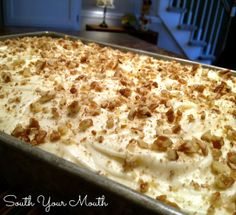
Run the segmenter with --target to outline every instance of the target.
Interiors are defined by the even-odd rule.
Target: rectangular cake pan
[[[1,176],[14,188],[20,190],[33,190],[37,192],[41,192],[56,196],[59,199],[64,199],[69,200],[74,199],[78,199],[78,195],[82,197],[87,195],[89,200],[93,200],[98,197],[105,196],[105,200],[108,205],[107,207],[91,207],[91,208],[80,206],[70,208],[70,212],[75,214],[82,211],[86,214],[152,214],[175,215],[183,215],[184,213],[177,210],[147,196],[130,189],[129,188],[97,174],[87,169],[82,168],[77,165],[52,154],[30,145],[0,131],[0,168]],[[126,51],[136,52],[135,53],[148,55],[159,59],[176,61],[185,64],[198,64],[198,63],[139,50],[124,47],[107,43],[103,43],[96,41],[54,32],[43,31],[39,32],[11,35],[4,36],[0,37],[0,41],[12,38],[31,36],[49,36],[63,39],[66,35],[70,39],[75,40],[79,39],[85,43],[90,42],[94,42],[103,46],[107,46]],[[206,65],[202,67],[213,69],[218,69],[222,70],[222,68]]]

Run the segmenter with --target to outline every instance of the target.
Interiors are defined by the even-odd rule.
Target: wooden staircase
[[[172,36],[189,59],[203,63],[210,64],[218,57],[224,47],[232,17],[235,15],[235,0],[159,0],[159,9],[158,13],[161,20]]]

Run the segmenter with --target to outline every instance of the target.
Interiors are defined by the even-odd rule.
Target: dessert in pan
[[[236,78],[231,71],[206,68],[199,65],[182,64],[176,61],[157,59],[153,57],[132,52],[126,52],[113,48],[66,38],[38,37],[24,37],[5,40],[0,42],[0,130],[33,145],[100,174],[189,214],[234,214],[236,207]]]

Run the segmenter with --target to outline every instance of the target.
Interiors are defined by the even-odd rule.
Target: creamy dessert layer
[[[177,208],[190,214],[234,214],[236,209],[236,79],[229,70],[215,71],[203,68],[199,65],[186,65],[173,61],[159,60],[151,57],[100,46],[93,43],[85,44],[80,41],[72,41],[66,38],[58,39],[47,37],[27,37],[19,39],[11,39],[0,42],[0,130],[15,137],[98,173],[138,191]]]

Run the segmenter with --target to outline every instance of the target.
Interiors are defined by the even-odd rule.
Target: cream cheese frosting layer
[[[184,65],[174,61],[159,60],[151,57],[100,46],[93,43],[85,44],[80,41],[72,41],[66,38],[58,39],[47,37],[27,37],[19,39],[0,41],[0,130],[38,147],[100,174],[156,199],[164,202],[190,214],[233,214],[236,208],[236,78],[228,71],[217,71],[203,68],[199,65]]]

